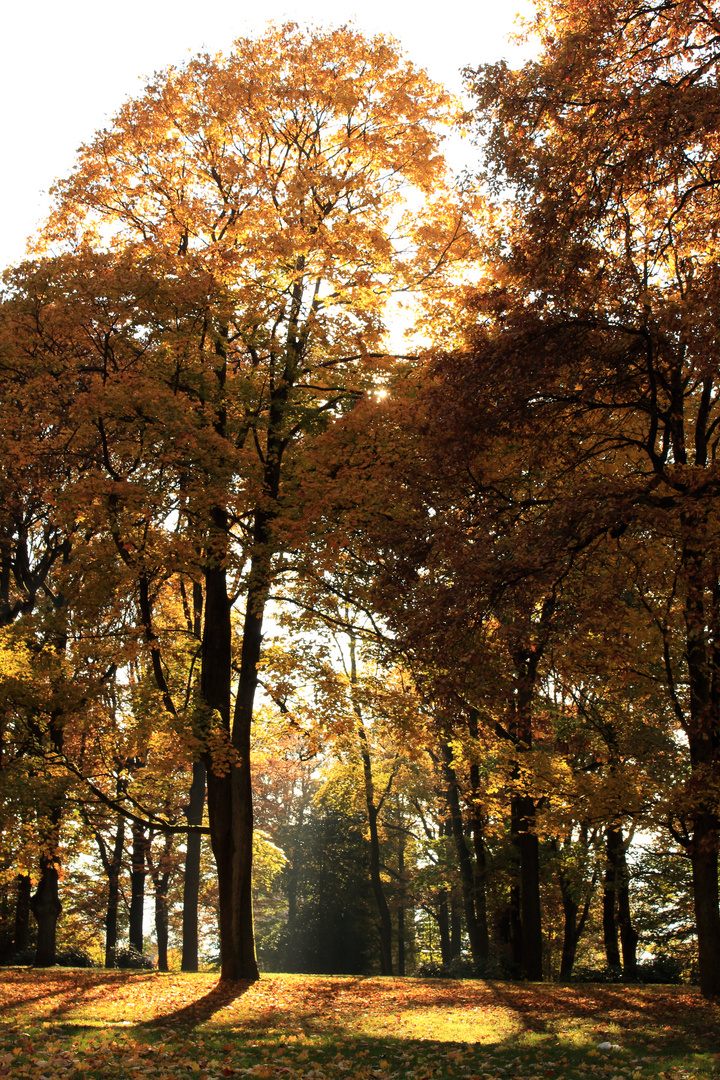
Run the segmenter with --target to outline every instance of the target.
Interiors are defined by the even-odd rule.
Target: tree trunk
[[[708,557],[705,541],[706,519],[700,514],[686,513],[681,518],[686,532],[682,555],[687,590],[684,608],[686,654],[690,692],[689,717],[686,726],[691,762],[692,834],[690,845],[701,993],[708,998],[720,998],[720,913],[718,891],[718,835],[720,823],[713,800],[720,768],[720,585],[717,565]]]
[[[19,953],[29,949],[30,933],[30,925],[29,920],[31,908],[32,885],[30,875],[20,874],[17,878],[17,892],[12,952]]]
[[[484,943],[481,936],[475,909],[475,878],[470,853],[465,835],[456,774],[452,764],[452,752],[448,744],[443,742],[440,746],[447,789],[447,794],[451,825],[459,866],[465,918],[473,963],[478,971],[487,957],[487,951],[483,952]]]
[[[452,891],[450,901],[450,959],[452,960],[460,958],[462,950],[462,929],[461,912],[462,906],[458,901],[455,891]]]
[[[249,722],[246,732],[230,735],[231,659],[231,605],[227,590],[226,574],[222,565],[211,565],[206,570],[205,609],[201,685],[203,698],[211,716],[217,714],[227,745],[224,749],[225,756],[207,756],[207,797],[211,842],[218,875],[221,979],[229,981],[254,981],[258,977],[252,930],[252,908],[250,888],[252,849],[252,810],[249,785]],[[253,619],[249,595],[241,675],[237,706],[247,708],[250,643],[247,633],[248,625]],[[224,535],[225,517],[215,513],[215,525]],[[260,636],[261,619],[255,635]],[[256,661],[252,671],[256,679]],[[244,699],[241,705],[240,689]]]
[[[105,968],[112,968],[116,966],[119,903],[120,895],[120,874],[124,847],[125,825],[125,818],[118,814],[113,852],[105,867],[108,880],[108,892],[105,925]]]
[[[198,969],[198,911],[202,837],[200,833],[189,832],[187,838],[183,893],[182,953],[181,970],[195,973]],[[188,824],[192,826],[201,826],[205,799],[205,779],[206,771],[204,762],[193,762],[193,776],[187,813]]]
[[[400,829],[398,833],[398,870],[399,890],[398,913],[398,974],[402,977],[406,975],[405,930],[405,839],[403,831],[403,821],[400,813],[399,820]]]
[[[388,976],[393,975],[392,952],[392,923],[389,909],[382,884],[378,819],[379,809],[376,805],[370,752],[366,733],[358,703],[354,701],[359,749],[363,767],[365,801],[370,841],[370,876],[372,889],[378,911],[379,921],[378,929],[379,933],[381,975]],[[354,638],[350,635],[351,682],[353,689],[357,684],[357,675],[355,645]]]
[[[606,865],[604,879],[603,904],[603,938],[607,967],[620,969],[621,963],[618,938],[616,914],[617,898],[617,837],[616,830],[608,826],[606,830]]]
[[[577,900],[561,867],[559,873],[559,880],[563,905],[564,917],[564,928],[560,975],[560,980],[569,980],[572,973],[578,943],[586,925],[595,885],[596,877],[594,873],[581,913]]]
[[[484,826],[481,805],[480,774],[478,762],[474,759],[470,765],[470,780],[472,796],[470,822],[475,858],[474,893],[480,952],[485,958],[489,957],[489,935],[487,917],[486,883],[487,871],[486,849],[484,842]],[[468,721],[469,733],[477,748],[479,739],[478,714],[476,709],[470,709]]]
[[[35,967],[52,967],[56,961],[56,928],[58,919],[62,911],[58,887],[59,877],[57,868],[53,860],[42,857],[40,861],[41,876],[37,889],[30,902],[31,909],[36,921],[38,931]]]
[[[720,931],[718,877],[718,819],[713,813],[695,814],[691,851],[694,900],[698,946],[700,988],[704,998],[720,998]]]
[[[145,882],[147,872],[146,863],[146,853],[148,841],[143,826],[134,824],[132,828],[132,837],[133,841],[131,871],[131,896],[129,920],[129,945],[140,953],[143,951]]]
[[[522,969],[526,978],[535,981],[542,980],[542,917],[540,901],[539,842],[534,832],[536,813],[533,797],[520,789],[511,796],[511,822],[512,838],[518,852],[519,868],[519,912],[522,929]],[[542,654],[542,647],[517,648],[513,656],[516,671],[515,690],[511,704],[511,729],[518,754],[513,771],[513,780],[519,783],[522,773],[521,756],[532,748],[532,706],[538,664]]]
[[[451,950],[448,902],[448,895],[447,890],[443,889],[438,894],[437,920],[440,939],[441,960],[443,964],[449,964],[452,957]]]
[[[638,936],[632,921],[629,896],[629,872],[627,863],[625,843],[623,837],[622,830],[618,830],[617,887],[618,921],[622,954],[623,976],[629,981],[635,981],[637,977],[637,950]]]
[[[523,954],[523,968],[526,978],[537,981],[542,980],[542,926],[540,898],[539,851],[539,840],[532,830],[535,822],[535,806],[531,796],[519,796],[517,800],[517,812],[518,830],[517,841],[520,853],[520,890]]]
[[[157,967],[160,972],[168,972],[168,905],[167,900],[170,877],[170,872],[164,872],[155,882],[154,894],[155,898],[155,924],[158,953]]]

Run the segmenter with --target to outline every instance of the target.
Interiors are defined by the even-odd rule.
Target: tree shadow
[[[192,1028],[208,1021],[218,1012],[242,997],[254,984],[250,982],[233,982],[221,981],[202,997],[184,1006],[136,1025],[138,1029],[164,1028],[170,1026]]]

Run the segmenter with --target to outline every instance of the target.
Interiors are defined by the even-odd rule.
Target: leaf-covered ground
[[[0,1075],[38,1080],[74,1080],[82,1077],[169,1080],[255,1077],[259,1080],[384,1080],[388,1078],[474,1080],[643,1080],[660,1075],[669,1080],[720,1075],[720,1006],[704,1002],[694,989],[666,987],[576,986],[270,975],[251,987],[218,986],[216,976],[50,970],[4,969],[0,974]],[[602,1042],[616,1043],[616,1050],[597,1049]]]

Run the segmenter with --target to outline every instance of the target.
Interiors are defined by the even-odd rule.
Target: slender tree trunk
[[[200,833],[189,832],[187,838],[183,893],[182,950],[181,970],[195,973],[198,969],[198,915],[202,837]],[[201,826],[205,799],[205,785],[206,769],[203,761],[193,763],[193,776],[187,813],[188,824],[192,826]]]
[[[405,880],[405,837],[402,830],[403,826],[402,814],[399,813],[400,830],[398,834],[398,870],[399,890],[398,913],[398,972],[399,976],[405,976],[406,972],[405,904],[406,897]]]
[[[483,953],[483,943],[478,925],[475,907],[475,878],[470,853],[465,835],[456,774],[452,764],[452,752],[448,744],[443,742],[440,746],[446,783],[451,826],[459,865],[464,912],[473,963],[478,970],[487,958],[487,952]]]
[[[447,890],[443,889],[438,894],[437,918],[440,940],[441,960],[443,964],[449,964],[452,957],[451,950],[448,896]]]
[[[370,876],[372,889],[378,911],[379,921],[378,929],[379,933],[381,975],[388,976],[393,974],[392,954],[392,921],[382,882],[378,820],[379,809],[375,802],[375,797],[371,757],[366,733],[358,703],[354,700],[354,710],[356,714],[358,743],[363,769],[365,800],[370,842]],[[358,680],[354,637],[350,636],[351,684],[354,689]]]
[[[579,904],[561,867],[559,874],[559,878],[564,914],[564,928],[560,975],[560,980],[569,980],[572,973],[578,944],[586,925],[595,884],[595,875],[592,882],[581,911]]]
[[[461,914],[462,906],[458,901],[455,891],[452,891],[450,901],[450,960],[460,959],[462,949],[462,927]]]
[[[370,842],[370,871],[371,885],[379,916],[379,929],[381,975],[386,976],[393,974],[392,955],[392,926],[390,912],[385,895],[381,875],[380,845],[378,827],[378,810],[374,801],[374,791],[372,775],[372,765],[365,731],[361,719],[358,719],[358,736],[364,776],[366,810],[368,822]]]
[[[508,918],[508,930],[510,942],[512,960],[519,970],[523,970],[523,928],[521,918],[521,897],[520,886],[517,882],[511,885]]]
[[[125,826],[125,819],[118,814],[113,852],[105,867],[108,880],[108,891],[105,924],[105,968],[112,968],[116,967],[116,960],[118,933],[118,922],[120,891],[120,876],[124,846]]]
[[[170,877],[170,872],[165,872],[154,882],[155,914],[155,924],[158,953],[157,967],[160,972],[168,972],[168,892]]]
[[[131,896],[129,922],[129,944],[140,953],[143,953],[145,883],[147,871],[146,862],[146,856],[148,840],[143,827],[134,823],[132,830],[132,838],[133,842],[131,868]]]
[[[519,908],[522,927],[522,970],[527,979],[538,981],[542,979],[542,917],[540,899],[539,844],[535,830],[536,811],[533,797],[519,789],[511,798],[511,817],[512,837],[518,851],[519,869]],[[511,704],[512,730],[518,756],[513,773],[513,779],[519,782],[521,775],[521,756],[532,748],[532,704],[538,665],[542,652],[542,648],[518,648],[513,657],[516,670],[515,693]]]
[[[616,911],[617,903],[617,889],[616,832],[609,826],[606,831],[606,863],[603,892],[603,940],[607,965],[611,968],[621,968],[621,963],[617,927]]]
[[[622,830],[618,830],[617,887],[618,921],[622,954],[623,975],[629,982],[637,979],[637,950],[638,936],[632,921],[629,892],[629,871],[627,863],[625,842],[623,837]]]
[[[16,880],[17,887],[15,917],[12,951],[17,953],[25,951],[29,948],[30,923],[29,922],[31,907],[32,885],[30,875],[20,874]]]

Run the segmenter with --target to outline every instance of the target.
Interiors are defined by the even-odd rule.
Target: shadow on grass
[[[186,1005],[138,1024],[137,1029],[165,1028],[169,1026],[185,1028],[191,1028],[209,1021],[216,1013],[232,1004],[246,994],[253,984],[248,982],[220,982],[200,998]]]

